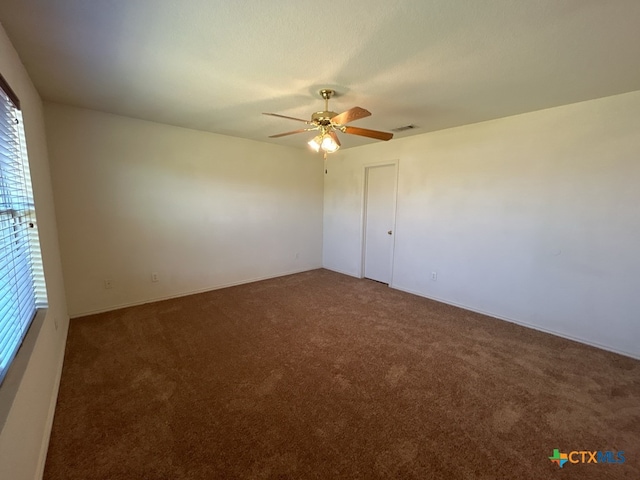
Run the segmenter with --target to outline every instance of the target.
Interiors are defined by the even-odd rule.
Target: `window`
[[[17,352],[38,308],[46,307],[46,293],[40,253],[27,153],[19,100],[0,74],[0,382],[4,379],[10,364]]]

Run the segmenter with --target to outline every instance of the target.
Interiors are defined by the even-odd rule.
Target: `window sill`
[[[26,371],[47,314],[47,309],[38,309],[34,319],[30,326],[18,351],[15,356],[0,388],[0,434],[3,430]]]

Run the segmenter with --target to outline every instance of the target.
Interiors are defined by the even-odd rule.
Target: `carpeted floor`
[[[77,319],[71,323],[60,391],[44,479],[172,479],[640,479],[640,362],[607,352],[401,292],[369,280],[360,280],[324,270],[319,270]],[[554,451],[624,451],[625,463],[565,463],[562,469],[548,459]]]

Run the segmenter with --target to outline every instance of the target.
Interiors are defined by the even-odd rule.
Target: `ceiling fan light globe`
[[[339,146],[334,140],[331,136],[327,135],[326,134],[322,140],[321,147],[325,152],[329,153],[333,153],[337,151],[340,147]]]
[[[318,135],[308,142],[308,144],[315,152],[319,152],[322,142],[322,137]]]

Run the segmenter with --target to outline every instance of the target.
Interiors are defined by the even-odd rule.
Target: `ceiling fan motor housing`
[[[329,126],[331,123],[331,118],[332,118],[339,114],[335,112],[329,111],[320,111],[312,114],[311,121],[315,124],[322,126]]]
[[[312,114],[311,121],[315,124],[319,126],[327,127],[331,125],[331,119],[338,114],[335,112],[328,111],[328,103],[329,99],[333,97],[335,93],[335,91],[331,89],[323,89],[319,91],[320,96],[325,100],[325,111],[316,112]]]

